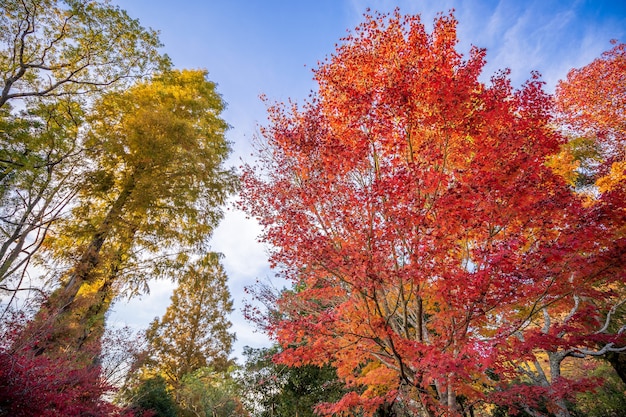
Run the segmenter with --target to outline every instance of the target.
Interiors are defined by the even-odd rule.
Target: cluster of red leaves
[[[599,320],[589,320],[617,295],[610,285],[624,281],[625,247],[618,220],[603,201],[589,208],[544,162],[566,141],[552,126],[553,103],[536,75],[519,90],[513,90],[505,71],[493,77],[489,86],[479,81],[485,52],[474,47],[466,61],[456,50],[456,21],[452,15],[438,17],[429,35],[418,17],[397,14],[370,16],[315,73],[320,92],[301,109],[278,104],[270,108],[270,126],[262,131],[266,142],[260,154],[260,167],[246,167],[243,178],[243,206],[265,226],[264,241],[273,248],[270,261],[295,287],[277,301],[278,311],[267,328],[285,348],[276,360],[289,365],[330,363],[337,368],[338,376],[356,390],[337,403],[319,409],[329,414],[357,408],[370,415],[401,383],[415,387],[425,408],[457,410],[456,396],[479,402],[497,379],[506,376],[525,355],[540,349],[568,349],[593,344]],[[555,318],[568,316],[573,295],[587,301],[585,315],[573,314],[564,321],[541,322],[543,312]],[[541,338],[529,336],[547,327]]]
[[[626,106],[626,44],[614,42],[615,46],[588,65],[579,69],[573,69],[568,73],[567,78],[558,84],[556,94],[556,104],[563,121],[579,132],[589,134],[598,139],[608,152],[618,154],[623,158],[626,150],[626,115],[623,110]]]
[[[114,416],[130,416],[129,412],[125,414],[119,409],[103,398],[114,390],[102,380],[99,366],[86,367],[84,362],[71,355],[58,355],[52,358],[44,354],[38,354],[36,349],[37,339],[33,337],[24,338],[25,320],[18,315],[3,323],[2,342],[0,349],[0,416],[23,417],[38,416],[42,417],[71,416],[109,417]]]

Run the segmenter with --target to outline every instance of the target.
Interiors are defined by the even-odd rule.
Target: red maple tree
[[[432,33],[428,33],[418,16],[401,15],[370,15],[314,73],[320,89],[305,106],[275,104],[269,108],[270,125],[262,131],[258,165],[244,167],[242,205],[266,228],[262,239],[270,246],[272,266],[295,284],[293,290],[284,293],[278,301],[279,316],[268,327],[285,349],[276,360],[289,365],[331,364],[352,391],[336,403],[319,405],[318,411],[330,415],[358,409],[369,415],[382,405],[402,401],[434,416],[436,410],[455,415],[486,399],[487,391],[507,389],[504,383],[517,376],[514,361],[546,343],[524,335],[538,331],[537,319],[549,308],[551,314],[568,315],[570,297],[601,299],[610,295],[591,284],[616,277],[616,261],[588,235],[606,236],[598,219],[545,163],[547,157],[557,152],[563,139],[551,126],[552,103],[536,74],[519,91],[512,88],[506,71],[496,74],[488,85],[479,80],[486,51],[473,47],[466,59],[457,50],[456,21],[452,14],[437,16]],[[563,397],[557,388],[551,392],[558,410]],[[584,326],[578,315],[569,319],[568,326]],[[508,404],[511,397],[494,397]]]
[[[556,102],[560,117],[576,134],[590,136],[599,143],[604,159],[611,163],[626,159],[626,115],[623,110],[626,106],[626,44],[613,41],[614,47],[589,64],[581,68],[570,70],[566,79],[559,82],[556,93]]]
[[[50,334],[42,329],[37,333],[33,333],[33,327],[22,313],[16,313],[8,318],[4,317],[0,331],[0,416],[23,417],[39,416],[44,417],[66,416],[119,417],[129,417],[133,415],[131,411],[120,409],[105,398],[116,390],[103,379],[100,365],[96,363],[86,367],[84,358],[89,355],[98,355],[101,349],[87,349],[80,355],[70,352],[52,357],[38,352],[37,345],[41,345],[41,337]]]
[[[613,293],[601,306],[594,300],[595,314],[601,320],[593,337],[604,337],[608,334],[626,333],[626,323],[623,307],[626,303],[626,289],[623,277],[624,242],[626,238],[626,112],[626,44],[612,41],[613,47],[584,67],[570,70],[566,79],[558,83],[555,98],[557,115],[569,140],[567,146],[577,159],[579,173],[591,177],[593,186],[588,204],[592,206],[598,223],[603,225],[600,236],[594,236],[595,242],[605,242],[602,254],[618,265],[615,275],[619,278],[603,284],[601,290]],[[626,344],[602,340],[596,344],[596,351],[606,355],[622,379],[626,383]],[[578,307],[575,303],[572,311]]]

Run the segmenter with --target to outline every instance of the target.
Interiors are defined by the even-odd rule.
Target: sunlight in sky
[[[482,79],[486,82],[497,69],[510,68],[514,85],[520,86],[535,69],[542,74],[548,91],[552,92],[558,80],[565,77],[569,69],[585,65],[611,47],[610,39],[626,40],[626,2],[614,1],[494,0],[452,1],[417,0],[409,1],[326,0],[320,1],[237,0],[221,1],[112,0],[143,25],[160,31],[165,53],[169,55],[177,68],[206,68],[229,106],[223,115],[231,127],[227,135],[233,146],[231,165],[238,166],[244,161],[251,161],[252,141],[266,121],[266,110],[258,95],[264,94],[270,101],[303,101],[315,87],[311,74],[317,63],[333,53],[336,43],[360,22],[366,9],[388,12],[398,6],[401,13],[421,14],[423,21],[429,24],[438,13],[454,9],[459,25],[460,51],[466,53],[472,45],[487,48],[487,65]],[[213,239],[213,249],[224,254],[223,263],[228,273],[235,311],[231,319],[238,338],[233,355],[240,359],[243,346],[267,346],[269,341],[242,318],[244,287],[273,276],[266,263],[266,249],[256,241],[261,227],[231,206]],[[136,328],[143,328],[155,317],[164,314],[173,286],[172,282],[156,282],[151,285],[151,294],[128,302],[119,300],[109,318],[111,323],[126,323]]]

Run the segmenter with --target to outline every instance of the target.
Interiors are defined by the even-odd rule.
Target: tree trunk
[[[83,283],[88,283],[95,279],[94,274],[94,270],[100,265],[100,252],[105,241],[110,234],[112,226],[118,221],[122,214],[124,208],[136,185],[135,179],[135,175],[131,175],[125,186],[109,210],[104,220],[92,238],[89,244],[70,274],[68,282],[60,289],[59,299],[54,301],[57,307],[62,311],[68,308],[75,298]]]
[[[626,353],[622,352],[610,352],[606,354],[606,358],[615,370],[617,374],[625,384],[626,382]]]
[[[565,356],[562,352],[548,352],[548,355],[550,367],[550,376],[551,378],[550,383],[553,384],[559,379],[561,378],[561,364]],[[561,398],[555,400],[555,404],[560,408],[555,414],[556,417],[570,417],[570,415],[566,402]]]
[[[104,330],[105,314],[109,307],[113,297],[113,283],[120,269],[122,252],[129,249],[135,231],[131,230],[126,240],[118,251],[116,258],[111,260],[108,272],[104,276],[96,270],[102,267],[101,251],[105,242],[111,235],[113,228],[124,212],[124,208],[136,185],[134,173],[128,179],[124,187],[108,211],[103,222],[95,233],[78,261],[69,274],[67,282],[53,293],[41,309],[33,324],[36,330],[35,335],[39,340],[35,349],[38,354],[46,353],[53,355],[59,352],[74,352],[85,351],[88,361],[98,360],[100,352],[100,339]]]

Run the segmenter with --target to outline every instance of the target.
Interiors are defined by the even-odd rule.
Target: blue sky
[[[565,77],[569,69],[584,66],[610,47],[611,38],[626,43],[626,0],[583,1],[529,0],[439,0],[388,1],[382,0],[186,0],[111,0],[144,25],[159,31],[164,48],[177,68],[203,68],[209,70],[209,78],[216,83],[228,106],[223,116],[232,127],[227,134],[234,151],[230,164],[237,166],[250,158],[252,139],[266,120],[266,108],[259,98],[262,93],[273,101],[304,100],[315,87],[311,74],[318,62],[333,53],[336,44],[361,21],[366,8],[387,13],[398,7],[401,13],[421,15],[424,22],[429,26],[437,13],[454,9],[458,21],[459,50],[466,53],[471,45],[487,48],[487,65],[483,76],[486,81],[497,69],[510,68],[514,85],[521,85],[534,69],[542,73],[548,91],[552,92],[558,80]],[[260,228],[240,212],[230,209],[213,238],[213,249],[224,254],[224,265],[229,275],[231,292],[236,309],[231,318],[238,340],[233,354],[241,359],[241,349],[246,345],[256,347],[268,345],[269,341],[242,318],[243,287],[273,276],[266,263],[266,250],[255,241]],[[158,282],[151,285],[151,294],[129,302],[117,302],[109,321],[144,327],[155,317],[164,314],[173,286],[170,282]]]

